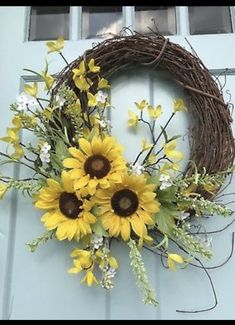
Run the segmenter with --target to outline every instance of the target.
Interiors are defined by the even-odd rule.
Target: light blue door
[[[129,265],[128,248],[124,244],[114,243],[112,250],[120,265],[113,290],[109,292],[99,288],[88,288],[80,284],[80,279],[67,274],[67,270],[71,264],[69,255],[73,244],[51,241],[31,255],[24,244],[44,232],[40,219],[40,214],[32,205],[30,199],[9,192],[0,203],[0,318],[7,319],[184,319],[231,319],[235,318],[234,301],[235,284],[234,279],[235,261],[233,257],[224,267],[210,271],[218,297],[218,306],[210,312],[191,314],[175,312],[177,309],[194,310],[206,308],[214,305],[213,296],[208,278],[202,270],[190,267],[185,270],[180,270],[175,273],[162,267],[160,258],[147,251],[142,252],[151,284],[156,290],[160,303],[157,308],[143,305]],[[23,83],[32,80],[22,69],[27,68],[37,71],[42,70],[46,53],[45,42],[36,39],[47,39],[48,33],[53,37],[53,32],[68,33],[64,54],[68,61],[72,61],[99,40],[93,36],[98,28],[101,33],[107,32],[107,26],[102,21],[108,20],[109,31],[115,32],[123,26],[130,26],[141,31],[149,22],[148,17],[154,14],[153,7],[146,10],[127,6],[110,13],[98,13],[87,8],[70,7],[70,15],[58,11],[51,26],[47,28],[50,17],[40,16],[35,8],[30,21],[30,8],[22,7],[0,7],[0,63],[1,83],[0,106],[1,117],[0,128],[2,137],[11,120],[9,106],[22,89]],[[205,23],[200,7],[197,12],[189,7],[170,7],[154,17],[160,22],[159,29],[170,35],[169,39],[191,50],[186,38],[211,72],[218,75],[226,68],[230,68],[224,89],[225,101],[229,101],[228,89],[232,96],[231,102],[235,103],[235,74],[234,56],[235,52],[234,15],[234,7],[219,10],[217,18],[217,24],[222,23],[219,28],[210,16],[211,10],[205,9],[204,14],[211,18]],[[126,148],[126,157],[131,160],[138,151],[140,140],[145,137],[143,129],[137,135],[127,130],[126,125],[128,110],[134,107],[134,102],[144,98],[154,105],[161,104],[166,112],[170,113],[172,106],[172,98],[184,96],[183,90],[164,72],[154,73],[140,69],[134,72],[124,73],[112,79],[112,104],[115,108],[111,115],[113,133]],[[213,241],[214,259],[210,265],[222,264],[231,251],[231,233],[235,229],[233,225],[224,232],[215,235]],[[186,115],[181,115],[172,126],[170,132],[174,133],[186,134],[190,122]],[[221,228],[230,222],[219,216],[206,221],[207,228],[212,230]],[[1,167],[0,173],[22,178],[27,177],[27,170]],[[59,72],[63,67],[63,61],[53,55],[49,57],[51,73]],[[179,145],[189,156],[187,140]],[[234,180],[226,192],[234,192],[235,186]],[[225,83],[225,78],[220,76],[221,83]],[[0,148],[4,151],[4,145],[0,142]],[[23,139],[27,139],[28,135],[23,133]],[[92,24],[97,20],[97,25]]]

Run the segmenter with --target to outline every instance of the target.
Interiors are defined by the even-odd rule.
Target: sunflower
[[[154,221],[151,215],[159,211],[160,204],[156,199],[156,193],[153,192],[155,185],[145,183],[148,181],[144,175],[137,176],[135,175],[122,174],[122,182],[119,184],[113,184],[107,189],[98,189],[95,194],[94,198],[96,202],[100,207],[100,214],[103,227],[108,231],[111,236],[118,237],[120,233],[124,241],[130,240],[131,229],[141,238],[144,238],[147,234],[147,229],[146,225],[154,225]]]
[[[111,136],[106,136],[103,140],[99,137],[94,136],[91,142],[88,141],[84,138],[79,139],[79,149],[72,147],[68,149],[73,158],[66,158],[63,162],[64,167],[72,169],[71,176],[75,181],[75,189],[83,189],[83,193],[92,195],[95,193],[97,186],[104,189],[109,187],[111,183],[121,183],[121,175],[126,168],[126,163],[122,155],[122,148]],[[84,188],[86,189],[88,193],[84,192]]]
[[[48,210],[42,217],[41,220],[48,230],[56,229],[56,235],[57,239],[62,240],[66,239],[71,240],[74,238],[78,240],[83,236],[91,233],[92,231],[90,225],[96,222],[96,217],[92,214],[91,210],[94,205],[91,200],[88,200],[82,197],[79,193],[74,190],[73,182],[68,172],[63,171],[61,175],[61,184],[53,179],[47,179],[48,186],[43,188],[39,192],[35,206],[38,208]]]

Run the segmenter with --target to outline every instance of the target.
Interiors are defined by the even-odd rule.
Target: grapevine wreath
[[[154,292],[149,286],[147,274],[141,255],[144,247],[160,255],[169,269],[174,270],[197,262],[212,280],[201,259],[209,259],[213,256],[207,231],[198,233],[204,215],[232,215],[233,211],[224,204],[220,204],[214,200],[228,175],[232,175],[235,149],[231,125],[232,120],[229,105],[225,103],[218,84],[198,57],[161,35],[154,33],[148,35],[134,34],[127,36],[115,36],[96,45],[69,64],[62,52],[64,41],[62,37],[47,43],[48,53],[58,52],[67,65],[56,77],[49,74],[47,60],[44,70],[40,73],[25,69],[36,75],[45,85],[46,97],[38,97],[40,83],[26,84],[23,91],[11,106],[13,113],[12,126],[7,129],[7,135],[0,139],[8,144],[6,153],[1,152],[1,165],[13,162],[27,167],[35,173],[27,179],[16,179],[0,174],[0,199],[12,187],[32,196],[34,206],[44,211],[41,220],[46,229],[45,233],[27,244],[31,251],[50,239],[75,242],[71,255],[74,263],[68,271],[74,274],[83,273],[82,281],[89,286],[96,284],[111,290],[119,266],[124,267],[112,254],[112,240],[124,241],[130,248],[130,260],[137,284],[142,291],[144,303],[158,304]],[[161,120],[163,109],[159,103],[149,103],[146,99],[133,103],[135,110],[127,111],[127,127],[138,129],[139,124],[144,124],[149,142],[143,138],[142,148],[134,161],[125,161],[125,150],[112,135],[111,128],[106,112],[112,110],[109,78],[124,70],[143,66],[150,70],[163,69],[169,72],[175,82],[182,86],[188,98],[188,108],[182,98],[173,98],[172,113],[166,123],[156,130],[156,122]],[[184,172],[179,168],[184,154],[176,149],[178,136],[169,137],[167,128],[176,114],[188,114],[192,116],[190,128],[190,159]],[[37,140],[36,146],[29,142],[22,143],[19,132],[24,129],[30,131]]]

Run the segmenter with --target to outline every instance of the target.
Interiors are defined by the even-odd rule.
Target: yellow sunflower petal
[[[59,198],[61,194],[61,193],[56,192],[49,194],[45,192],[40,192],[39,198],[41,198],[39,199],[47,202],[51,202],[56,200],[59,199]]]
[[[152,213],[158,212],[160,209],[160,203],[157,201],[153,201],[151,202],[146,202],[145,204],[141,205],[144,210],[149,212]]]
[[[85,157],[83,153],[78,149],[74,147],[71,147],[68,149],[70,154],[75,158],[81,161],[82,162],[84,161]]]
[[[90,230],[91,230],[89,225],[87,224],[80,218],[81,219],[77,220],[78,226],[82,235],[85,235],[91,232]]]
[[[107,204],[110,202],[101,202],[101,205],[99,209],[100,209],[101,214],[103,214],[110,211],[112,209],[110,205],[111,204]],[[105,204],[107,205],[104,205]]]
[[[61,225],[59,225],[56,231],[56,236],[58,240],[65,240],[67,237],[67,233],[65,228]]]
[[[79,146],[82,151],[89,156],[92,155],[92,150],[90,142],[83,138],[82,138],[80,139],[79,140]]]
[[[98,189],[96,192],[96,197],[103,200],[106,199],[110,199],[110,193],[106,190],[102,189]]]
[[[100,179],[99,182],[101,188],[104,189],[109,188],[110,185],[107,179]]]
[[[69,239],[67,240],[71,241],[75,234],[77,229],[77,225],[75,220],[69,220],[64,222],[60,224],[59,223],[56,233],[56,237],[60,240]]]
[[[130,224],[128,220],[124,219],[124,222],[121,227],[121,235],[124,241],[126,241],[130,239]]]
[[[46,214],[45,212],[41,218],[41,221],[44,222],[48,219],[46,218],[49,218],[51,216],[52,212],[46,212]]]
[[[147,231],[146,227],[144,223],[140,218],[136,217],[131,217],[131,219],[130,220],[133,231],[140,237],[144,237],[147,233]]]
[[[98,181],[95,177],[93,180],[92,178],[89,182],[88,186],[92,188],[96,188],[99,182]]]
[[[80,179],[76,181],[75,182],[74,188],[77,189],[79,189],[87,185],[89,181],[89,179],[90,179],[88,175],[86,175]]]
[[[60,192],[63,192],[63,190],[61,186],[58,182],[53,179],[49,178],[48,180],[47,178],[47,183],[52,190]]]
[[[101,138],[95,137],[94,136],[91,143],[92,149],[93,154],[99,154],[101,152],[102,148],[102,143],[100,139]]]
[[[69,173],[65,171],[62,171],[61,177],[64,190],[69,193],[74,193],[74,189],[73,182]]]
[[[79,227],[77,227],[77,230],[74,237],[75,239],[75,240],[79,241],[81,237],[81,232]]]
[[[51,213],[50,216],[45,217],[40,220],[44,221],[44,225],[47,229],[52,230],[50,229],[55,229],[62,221],[66,220],[65,217],[64,217],[59,213],[53,212],[55,213]]]
[[[38,200],[35,204],[36,207],[40,209],[49,209],[47,210],[55,208],[58,206],[58,201],[48,202],[40,200]]]
[[[108,176],[108,178],[109,180],[115,183],[121,183],[122,182],[122,178],[120,174],[116,173],[114,173]]]
[[[152,201],[156,196],[156,194],[152,192],[145,192],[141,194],[140,199],[141,201],[146,202]]]
[[[81,164],[77,159],[73,158],[67,158],[63,160],[63,166],[67,168],[81,168]]]
[[[136,213],[137,213],[140,218],[142,219],[145,224],[150,225],[154,225],[154,221],[149,214],[150,213],[148,213],[145,211],[141,209],[138,209]]]
[[[109,225],[109,230],[108,230],[111,236],[117,237],[119,234],[121,230],[120,223],[120,218],[116,217],[117,218],[113,219],[114,221],[113,223]]]
[[[89,183],[87,189],[88,189],[88,193],[92,196],[94,195],[96,191],[96,187],[91,187],[90,188]]]
[[[70,171],[70,175],[72,179],[77,179],[82,177],[85,176],[85,172],[83,170],[79,169],[74,169]]]
[[[91,224],[96,222],[96,218],[92,213],[85,211],[83,213],[83,218],[85,222]]]
[[[102,146],[102,150],[105,155],[107,155],[112,148],[115,147],[114,142],[112,138],[107,136],[107,137],[104,138]]]

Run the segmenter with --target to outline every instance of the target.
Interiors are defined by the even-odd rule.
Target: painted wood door
[[[235,315],[233,304],[235,288],[233,278],[235,263],[234,258],[222,268],[211,270],[219,301],[217,308],[210,312],[194,314],[177,313],[175,309],[200,309],[213,305],[213,297],[208,280],[202,271],[191,267],[174,273],[164,269],[159,258],[146,251],[143,254],[151,283],[156,289],[160,304],[157,308],[143,305],[129,265],[128,250],[125,244],[113,244],[113,253],[119,261],[120,266],[113,291],[108,292],[100,288],[88,288],[80,284],[79,278],[68,275],[67,270],[71,263],[69,255],[73,244],[51,241],[33,254],[29,253],[25,246],[26,242],[42,233],[44,229],[40,221],[40,212],[36,211],[30,200],[13,192],[7,194],[1,203],[0,216],[0,318],[7,319],[179,319],[233,319]],[[45,42],[40,41],[28,42],[26,37],[29,9],[25,7],[0,7],[0,63],[1,81],[0,110],[1,114],[0,129],[3,135],[12,118],[8,106],[15,101],[15,97],[22,89],[23,83],[31,80],[22,68],[30,68],[36,71],[41,71],[43,67],[43,59],[46,54]],[[138,150],[141,138],[145,137],[144,129],[137,135],[126,130],[127,110],[133,107],[134,102],[144,98],[154,104],[162,104],[166,112],[171,110],[173,97],[184,96],[183,92],[165,72],[154,73],[141,70],[135,72],[123,73],[112,80],[112,105],[117,108],[112,111],[113,134],[126,146],[126,157],[131,160]],[[226,68],[230,69],[225,89],[231,91],[233,104],[235,96],[234,56],[235,50],[235,33],[207,35],[189,35],[188,7],[176,7],[177,35],[170,36],[170,40],[190,49],[185,36],[206,65],[213,73],[218,74]],[[71,7],[70,40],[66,42],[64,54],[70,62],[92,45],[95,39],[80,40],[81,30],[79,20],[81,8]],[[213,265],[223,263],[231,248],[231,227],[222,234],[214,236],[213,247],[215,254]],[[187,115],[181,115],[169,131],[186,134],[189,121]],[[123,7],[123,26],[134,26],[134,7]],[[1,173],[23,178],[29,172],[25,170],[11,167],[1,167]],[[218,216],[207,221],[207,227],[213,230],[226,225],[229,221]],[[62,69],[63,61],[52,55],[50,59],[50,72],[54,73]],[[188,156],[188,145],[186,140],[179,145]],[[228,191],[234,191],[234,181]],[[27,139],[28,135],[23,133],[23,139]],[[231,8],[232,20],[234,20],[233,9]],[[1,149],[5,149],[1,142]]]

